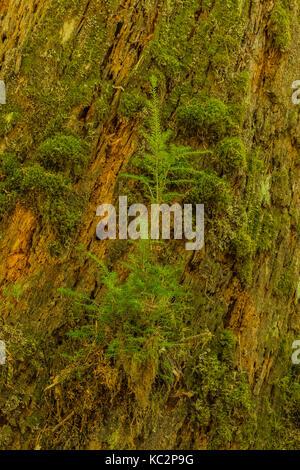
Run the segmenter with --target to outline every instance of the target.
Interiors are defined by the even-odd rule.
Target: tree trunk
[[[160,2],[156,0],[1,0],[0,78],[7,85],[6,105],[0,105],[0,253],[0,338],[7,346],[7,364],[0,366],[0,448],[9,449],[282,449],[299,447],[300,400],[297,365],[292,364],[293,341],[300,339],[299,306],[300,291],[299,262],[300,195],[299,186],[299,106],[292,101],[293,83],[299,78],[300,8],[297,1],[273,0],[190,0]],[[180,258],[184,260],[183,285],[194,293],[195,314],[192,322],[198,329],[190,341],[183,341],[182,356],[166,354],[172,371],[172,380],[166,383],[154,370],[150,359],[140,367],[121,358],[107,359],[102,348],[92,344],[88,355],[73,362],[62,354],[74,345],[66,333],[74,326],[70,301],[57,290],[65,287],[100,299],[103,292],[97,264],[80,253],[79,246],[103,259],[126,279],[125,268],[117,267],[117,261],[126,259],[131,246],[120,241],[100,241],[96,239],[97,205],[114,201],[126,187],[136,202],[142,202],[134,185],[119,178],[129,164],[131,156],[142,152],[143,140],[140,131],[148,117],[145,100],[149,95],[151,74],[158,78],[162,126],[173,130],[173,141],[197,149],[211,149],[213,154],[196,163],[209,179],[202,180],[197,202],[205,204],[205,248],[190,255],[181,244],[171,244],[170,262]],[[60,135],[72,136],[81,142],[89,159],[79,171],[47,168],[43,181],[42,144]],[[52,186],[50,174],[61,174],[73,184],[67,201]],[[204,331],[215,340],[218,369],[214,369],[210,346],[197,336]],[[227,359],[228,331],[233,333],[235,343]],[[223,388],[224,369],[232,381]],[[30,170],[38,164],[36,174]]]

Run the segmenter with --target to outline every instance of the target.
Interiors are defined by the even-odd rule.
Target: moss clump
[[[119,113],[123,116],[127,118],[132,118],[136,116],[140,111],[142,111],[146,104],[146,100],[145,98],[139,89],[128,92],[124,92],[121,97],[119,108]]]
[[[81,215],[82,203],[73,191],[70,181],[60,174],[56,174],[46,171],[41,165],[36,164],[24,169],[24,174],[21,186],[21,190],[25,195],[30,193],[27,199],[35,198],[33,202],[38,202],[38,209],[40,214],[45,220],[56,228],[59,238],[63,241],[67,239],[72,233],[78,224]]]
[[[191,203],[196,204],[205,204],[209,205],[212,209],[219,210],[223,210],[229,205],[232,198],[232,191],[230,186],[228,182],[224,179],[219,177],[213,170],[207,171],[202,170],[197,176],[196,180],[192,187],[188,198]]]
[[[291,42],[290,21],[288,7],[286,0],[279,0],[272,11],[271,15],[270,24],[270,29],[274,37],[275,46],[281,50],[286,50]]]
[[[179,127],[184,130],[187,134],[201,133],[207,137],[216,138],[224,137],[233,127],[232,122],[230,118],[229,111],[225,103],[224,103],[218,99],[210,98],[206,98],[200,101],[194,100],[188,104],[180,106],[177,111],[177,119]]]
[[[227,173],[231,173],[242,168],[246,166],[246,150],[244,145],[240,138],[236,137],[230,137],[221,141],[216,147],[216,153],[222,166],[223,171]]]
[[[40,210],[46,222],[53,225],[57,232],[59,242],[63,244],[69,240],[77,227],[81,217],[83,208],[83,199],[79,198],[73,193],[71,193],[70,198],[64,197],[52,199],[47,197],[42,205],[41,204]]]
[[[5,186],[6,191],[15,191],[19,189],[21,184],[22,176],[20,169],[20,164],[18,160],[16,155],[12,153],[4,153],[1,158],[1,164],[0,168],[1,174],[5,176]],[[4,183],[0,183],[0,184],[4,185]]]
[[[43,193],[46,195],[53,197],[62,195],[66,194],[72,190],[71,184],[63,175],[59,174],[55,174],[47,171],[38,164],[34,164],[33,166],[30,166],[24,169],[23,178],[21,186],[21,190],[24,192],[29,192],[39,194]]]
[[[71,176],[80,176],[87,161],[87,156],[82,141],[78,138],[71,135],[58,135],[48,139],[41,144],[38,149],[39,159],[44,167],[49,170],[60,171],[66,173]]]
[[[59,239],[63,242],[70,236],[77,225],[81,215],[83,202],[74,192],[70,180],[61,174],[56,174],[47,170],[38,164],[36,164],[22,168],[19,161],[14,154],[3,154],[2,159],[1,172],[4,176],[4,180],[0,182],[0,215],[5,216],[14,206],[15,202],[21,194],[25,201],[30,203],[37,208],[39,214],[43,219],[51,224],[56,228]]]

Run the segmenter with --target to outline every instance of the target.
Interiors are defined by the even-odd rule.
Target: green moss
[[[29,203],[38,210],[39,215],[47,222],[54,226],[61,241],[65,241],[71,236],[77,225],[81,215],[83,204],[83,200],[74,193],[70,180],[61,174],[57,174],[49,171],[37,164],[22,167],[14,154],[4,154],[2,157],[2,171],[5,176],[4,181],[0,182],[0,215],[6,215],[10,209],[12,209],[18,197],[22,196],[24,202]]]
[[[54,0],[39,25],[28,39],[24,47],[21,72],[26,78],[26,85],[23,91],[34,108],[29,124],[36,141],[40,143],[47,138],[62,132],[74,109],[79,114],[91,105],[94,98],[98,93],[101,81],[99,64],[106,54],[106,19],[105,12],[101,11],[93,4],[89,10],[88,20],[84,22],[79,35],[75,29],[68,39],[64,39],[64,27],[70,23],[69,28],[73,27],[67,12],[72,9],[72,19],[77,20],[76,14],[84,14],[84,5],[80,2],[70,2],[66,3]],[[93,133],[93,129],[89,126],[84,137],[89,138],[89,132]],[[49,77],[45,81],[45,74]],[[59,76],[59,81],[55,78]]]
[[[298,379],[298,382],[292,374],[283,378],[279,382],[279,389],[282,394],[283,400],[283,411],[289,423],[294,424],[299,430],[300,416],[300,384]]]
[[[299,449],[299,427],[300,405],[300,389],[299,376],[297,373],[297,367],[291,365],[291,345],[294,339],[290,337],[282,341],[277,354],[276,362],[281,367],[276,378],[271,382],[272,394],[265,394],[262,401],[262,405],[258,413],[259,419],[259,425],[257,429],[256,448],[274,450],[278,449],[293,450]],[[282,366],[286,370],[282,374]],[[288,362],[289,366],[285,367]]]
[[[232,191],[228,181],[207,167],[216,167],[209,158],[196,164],[202,171],[188,196],[190,201],[206,204],[207,223],[224,230],[224,244],[217,230],[207,228],[208,242],[214,257],[205,257],[197,268],[197,274],[203,281],[200,300],[197,280],[197,298],[189,304],[197,306],[197,314],[188,315],[182,320],[180,316],[185,310],[181,307],[179,317],[165,319],[172,325],[172,333],[180,331],[188,340],[190,323],[194,322],[193,336],[201,331],[204,321],[209,321],[216,336],[210,341],[192,340],[191,346],[180,346],[181,336],[176,336],[171,358],[168,353],[169,344],[158,347],[150,343],[143,353],[157,352],[159,363],[152,389],[153,394],[149,406],[153,415],[154,405],[168,399],[167,386],[175,380],[173,364],[182,364],[184,376],[179,383],[188,395],[181,400],[192,416],[191,427],[195,433],[208,436],[208,446],[212,448],[253,447],[253,433],[259,430],[251,413],[252,399],[248,382],[237,366],[234,335],[229,331],[216,331],[216,325],[223,321],[228,306],[216,300],[218,288],[224,281],[224,258],[219,250],[227,250],[230,243],[236,259],[234,270],[245,285],[251,285],[255,252],[273,250],[284,220],[279,213],[282,206],[289,206],[289,194],[293,183],[286,170],[275,172],[274,179],[268,177],[267,156],[248,158],[247,179],[240,178]],[[91,1],[79,33],[74,31],[66,43],[62,43],[61,31],[64,21],[70,19],[67,9],[72,7],[72,15],[83,15],[85,6],[80,0],[57,0],[51,4],[53,15],[46,15],[34,29],[21,66],[25,87],[26,102],[33,113],[26,113],[26,133],[34,137],[21,147],[15,135],[19,127],[13,118],[12,125],[4,125],[3,135],[13,129],[15,155],[4,156],[0,187],[0,204],[6,205],[17,196],[32,204],[44,222],[53,226],[62,238],[69,235],[80,219],[80,200],[74,192],[68,177],[80,175],[85,164],[75,146],[61,142],[56,149],[56,138],[72,130],[82,137],[77,143],[92,139],[96,129],[99,136],[99,125],[108,116],[115,91],[113,79],[101,80],[101,68],[106,52],[106,21],[118,1],[105,2],[100,13]],[[226,176],[244,168],[245,150],[239,137],[245,115],[245,99],[249,84],[249,72],[236,72],[236,58],[245,29],[244,19],[248,20],[250,2],[234,0],[181,0],[162,2],[161,19],[155,30],[155,35],[133,73],[125,93],[120,92],[119,114],[132,120],[143,108],[140,86],[153,68],[161,78],[163,95],[167,97],[162,118],[169,119],[181,144],[217,144],[216,152]],[[145,322],[142,314],[132,321],[124,308],[124,319],[119,326],[119,343],[111,341],[110,354],[124,356],[121,343],[136,353],[151,335],[161,335],[166,325],[160,320],[154,332],[146,330],[147,322],[154,322],[152,313]],[[129,371],[120,372],[126,414],[138,433],[138,426],[152,430],[145,413],[141,424],[140,408],[127,393],[125,376]],[[274,411],[274,404],[268,403],[271,412],[263,415],[262,426],[270,424],[261,441],[264,448],[274,447],[273,434],[283,435],[285,423]],[[284,413],[296,424],[298,403],[293,380],[277,385],[284,395]],[[274,282],[284,300],[293,293],[293,276],[299,281],[299,276],[289,271],[286,279],[282,273],[282,259],[278,256],[280,265]],[[124,438],[121,432],[115,431],[104,441],[116,449]],[[123,244],[111,252],[111,265],[123,254]],[[61,246],[55,239],[50,248],[53,254],[61,254]],[[93,393],[93,368],[91,364],[89,382],[85,388]],[[121,315],[119,309],[107,327],[108,335],[113,330],[115,319]],[[114,417],[120,423],[123,403],[118,403]],[[211,217],[212,211],[225,209],[225,217]],[[279,206],[278,213],[271,205],[271,200]],[[176,128],[175,115],[178,104],[179,108]],[[41,166],[31,164],[36,157]],[[131,376],[134,382],[138,376],[135,371]],[[66,170],[66,175],[55,175]],[[118,365],[114,362],[114,375]],[[100,382],[96,376],[97,390]]]
[[[163,10],[161,21],[159,22],[154,41],[152,43],[148,52],[154,59],[157,70],[162,70],[165,77],[172,81],[178,81],[180,74],[188,65],[191,60],[191,48],[187,41],[194,22],[194,15],[198,6],[197,1],[193,0],[183,0],[177,5],[168,2]]]
[[[244,145],[240,138],[236,137],[230,137],[221,141],[216,147],[216,153],[222,166],[223,171],[231,174],[237,170],[241,170],[242,168],[246,166],[246,150]]]
[[[247,112],[247,106],[248,106],[246,102],[238,103],[234,101],[230,102],[232,103],[228,103],[228,111],[230,123],[230,127],[232,130],[234,134],[240,134],[242,129],[242,126],[245,120],[246,110]]]
[[[235,337],[232,331],[225,329],[218,334],[218,357],[221,362],[225,361],[225,363],[229,364],[233,364],[234,362],[235,355],[236,341]]]
[[[196,180],[190,192],[188,197],[189,201],[195,204],[206,204],[212,209],[223,210],[229,205],[232,198],[232,193],[231,188],[228,182],[222,178],[218,177],[216,173],[212,171],[202,171],[197,175]]]
[[[1,156],[0,163],[0,173],[5,177],[0,183],[0,218],[10,213],[14,206],[17,198],[18,192],[20,189],[22,179],[22,175],[20,169],[19,162],[15,154],[6,153]]]
[[[188,390],[194,394],[192,404],[192,420],[194,429],[205,431],[208,438],[208,449],[229,448],[233,442],[238,442],[242,448],[249,446],[255,432],[255,419],[252,415],[253,411],[253,402],[250,387],[244,375],[233,370],[233,358],[235,353],[236,343],[232,333],[226,330],[217,332],[204,349],[196,348],[193,353],[194,359],[187,363],[185,378]]]
[[[135,117],[144,108],[146,104],[146,100],[145,98],[139,89],[138,89],[127,92],[122,93],[119,108],[119,112],[123,117],[131,118]]]
[[[272,195],[274,203],[281,207],[290,206],[290,176],[289,172],[287,168],[282,167],[274,170],[272,177],[273,181],[272,190]]]
[[[16,284],[9,287],[4,287],[2,290],[4,297],[6,297],[8,299],[14,299],[17,301],[19,301],[23,294],[22,284]]]
[[[243,37],[244,25],[247,20],[247,9],[250,1],[231,0],[226,2],[221,0],[201,2],[201,7],[196,0],[182,0],[178,2],[165,2],[161,19],[157,27],[155,36],[144,56],[144,64],[142,68],[145,72],[145,80],[148,80],[150,70],[157,75],[162,74],[168,81],[168,90],[172,90],[175,86],[183,95],[190,86],[189,94],[180,102],[184,104],[201,91],[209,92],[213,87],[216,97],[223,98],[228,95],[228,90],[232,85],[234,78],[239,75],[234,68],[235,57],[238,53],[239,47]],[[191,82],[187,81],[186,76],[191,77]],[[139,78],[137,71],[135,79]]]
[[[14,438],[14,432],[12,428],[8,425],[6,424],[1,427],[0,445],[0,449],[4,450],[8,448],[9,445],[13,442]]]
[[[99,64],[106,54],[107,16],[106,6],[101,12],[97,5],[90,5],[88,16],[79,33],[76,29],[76,23],[85,12],[85,5],[77,0],[53,0],[39,23],[23,44],[20,75],[24,84],[22,88],[22,103],[26,102],[26,115],[19,107],[17,101],[20,95],[13,80],[10,88],[11,104],[0,108],[0,134],[5,135],[13,129],[14,139],[8,138],[7,147],[15,152],[18,157],[15,167],[8,168],[9,162],[1,173],[5,176],[0,182],[0,215],[4,216],[13,208],[17,199],[21,197],[37,211],[44,221],[52,224],[59,238],[63,239],[75,228],[80,216],[84,195],[79,196],[75,194],[67,178],[57,177],[54,172],[62,172],[66,177],[77,178],[82,175],[88,159],[88,146],[101,122],[108,114],[114,91],[108,82],[101,83]],[[109,12],[116,2],[110,2],[106,5]],[[64,32],[69,29],[71,34],[66,37]],[[90,109],[91,119],[85,119]]]
[[[40,214],[46,222],[50,223],[56,228],[59,238],[63,241],[70,237],[78,224],[82,210],[82,202],[73,191],[70,181],[60,174],[55,174],[47,171],[37,164],[24,169],[24,175],[21,187],[21,191],[23,192],[25,197],[34,203],[38,202],[38,209]]]
[[[114,90],[111,82],[102,80],[101,83],[101,90],[98,98],[96,98],[95,102],[95,106],[96,114],[98,121],[102,122],[108,117],[110,109],[110,105],[112,101],[114,93]]]
[[[296,292],[296,302],[299,302],[300,298],[300,278],[297,283]]]
[[[233,78],[232,83],[235,90],[238,95],[238,96],[243,97],[248,92],[250,81],[250,74],[248,70],[244,70],[241,72]]]
[[[253,257],[255,253],[256,249],[256,245],[254,240],[253,240],[248,232],[248,226],[244,226],[235,234],[234,234],[232,242],[236,258],[237,258],[237,269],[240,279],[245,286],[251,285],[253,268]]]
[[[199,133],[214,139],[224,137],[233,127],[228,108],[223,102],[217,99],[209,98],[205,98],[200,101],[195,99],[188,104],[179,106],[177,112],[177,119],[180,130],[184,130],[188,135],[196,133]]]
[[[6,179],[5,180],[5,191],[17,191],[20,187],[22,176],[20,169],[20,164],[15,154],[10,153],[6,153],[1,156],[1,174],[5,175]]]
[[[276,47],[281,50],[286,50],[291,42],[290,21],[288,7],[286,0],[280,0],[276,2],[275,6],[272,11],[271,16],[271,23],[270,30],[272,33],[274,38],[274,42]]]
[[[81,175],[84,168],[87,162],[87,154],[81,140],[71,135],[58,135],[49,139],[48,139],[40,145],[37,151],[39,156],[39,160],[45,168],[54,171],[61,171],[73,177]]]
[[[266,174],[265,163],[260,157],[259,151],[255,151],[247,155],[247,183],[245,196],[241,208],[239,229],[234,231],[231,237],[233,251],[237,259],[237,263],[236,268],[240,278],[245,285],[250,286],[252,281],[252,275],[254,258],[257,253],[263,251],[269,251],[276,248],[276,241],[283,225],[282,212],[271,206],[271,193],[274,198],[273,187],[273,176]]]
[[[271,250],[275,246],[277,237],[281,227],[280,223],[281,219],[272,214],[273,211],[264,211],[262,221],[261,227],[260,234],[257,240],[257,248],[261,251],[266,251]]]
[[[294,271],[291,267],[289,267],[281,274],[279,282],[277,288],[277,294],[282,298],[287,300],[291,298],[296,289],[298,280]]]
[[[7,112],[7,108],[5,105],[5,112],[2,111],[0,114],[0,136],[3,137],[11,131],[18,121],[20,121],[22,115],[20,111],[13,111]]]
[[[234,245],[236,254],[239,259],[244,259],[248,257],[249,255],[253,254],[254,249],[254,245],[253,241],[248,233],[244,230],[240,230],[237,234],[234,240]]]
[[[78,225],[82,214],[84,201],[73,193],[71,193],[70,198],[56,198],[53,200],[47,197],[44,203],[40,206],[40,210],[46,222],[54,226],[57,232],[59,241],[63,244],[69,241]]]
[[[53,197],[62,195],[66,194],[72,190],[71,183],[63,175],[59,174],[55,174],[47,171],[38,164],[34,164],[33,166],[30,166],[24,169],[24,174],[21,186],[21,191],[25,193],[31,192],[31,194],[38,194],[43,193]]]

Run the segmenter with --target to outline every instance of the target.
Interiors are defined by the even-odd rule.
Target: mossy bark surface
[[[299,338],[300,261],[299,106],[292,103],[292,83],[300,78],[300,3],[295,0],[167,0],[2,0],[0,7],[0,77],[7,85],[7,105],[0,105],[0,339],[7,343],[8,363],[0,368],[0,449],[299,449],[300,427],[299,366],[291,364],[292,343]],[[119,260],[127,260],[131,245],[119,241],[101,242],[96,239],[96,208],[102,202],[112,202],[126,190],[131,202],[141,202],[135,186],[121,180],[133,157],[144,149],[140,130],[148,117],[146,104],[152,74],[158,79],[163,129],[172,128],[174,143],[198,149],[211,149],[213,154],[201,160],[199,181],[189,194],[190,202],[206,204],[205,249],[190,255],[181,243],[173,243],[161,256],[166,263],[184,265],[181,283],[193,293],[194,315],[181,328],[193,328],[198,340],[187,341],[176,355],[161,351],[140,366],[123,358],[109,359],[101,347],[89,344],[89,353],[70,362],[64,353],[75,347],[67,334],[73,326],[72,305],[57,289],[65,288],[83,292],[99,300],[104,293],[96,264],[77,249],[82,245],[126,279],[126,269],[116,267]]]

